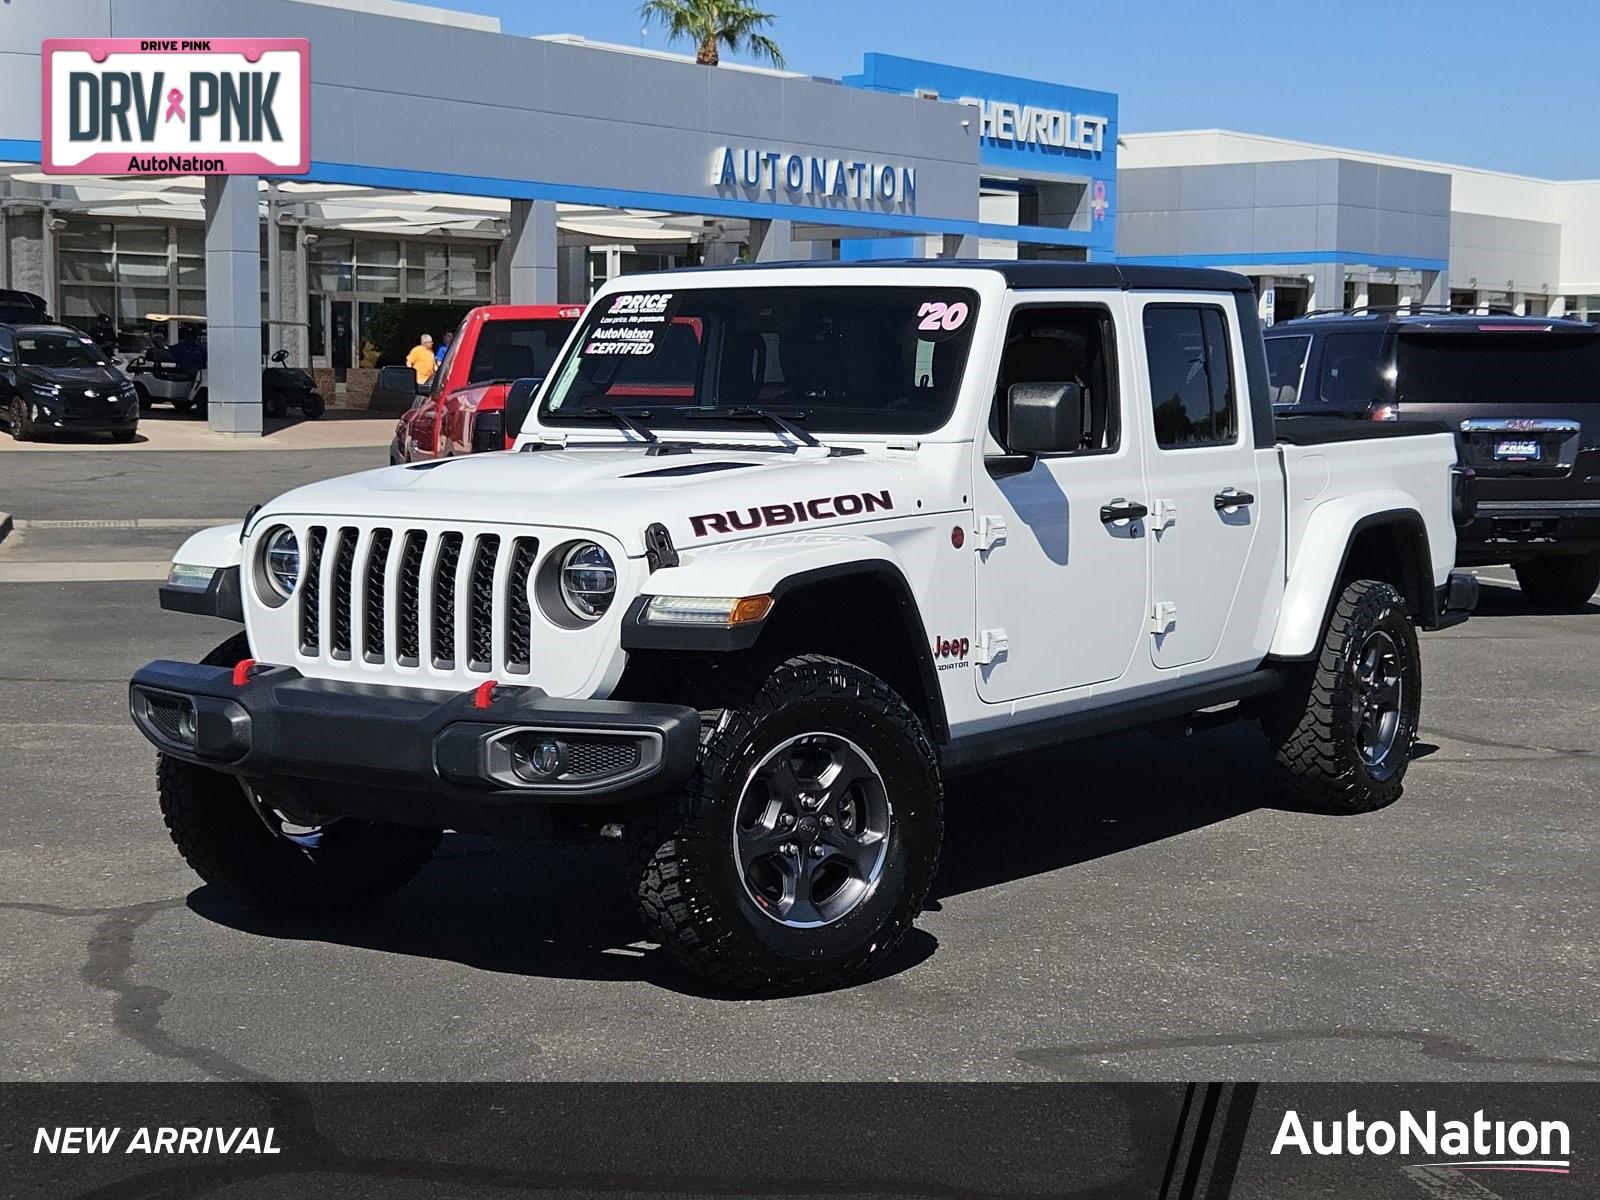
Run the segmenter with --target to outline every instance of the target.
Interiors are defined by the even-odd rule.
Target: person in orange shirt
[[[427,385],[433,376],[437,366],[433,348],[433,341],[430,334],[422,333],[418,344],[407,355],[405,363],[415,371],[418,387]]]

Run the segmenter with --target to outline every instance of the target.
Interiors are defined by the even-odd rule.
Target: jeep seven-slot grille
[[[433,615],[432,624],[433,664],[437,669],[453,669],[455,665],[455,653],[456,579],[463,540],[460,533],[447,533],[442,536],[433,582]]]
[[[396,654],[400,665],[414,667],[420,664],[420,582],[423,559],[427,538],[423,532],[415,530],[407,533],[403,541],[399,568],[396,623]]]
[[[326,533],[323,527],[313,527],[308,530],[306,559],[303,568],[303,580],[300,591],[299,638],[302,653],[312,656],[319,654],[321,646],[321,592],[320,581],[322,554]]]
[[[538,541],[532,538],[517,538],[514,543],[507,579],[506,664],[510,672],[525,674],[531,672],[531,615],[529,592],[531,585],[530,572],[537,553]]]
[[[530,675],[533,662],[531,588],[540,540],[492,533],[314,526],[305,531],[304,575],[298,596],[297,629],[301,653],[308,657],[415,668],[427,662],[434,670],[488,675],[495,671]]]
[[[388,558],[392,542],[392,530],[378,529],[373,531],[365,568],[365,585],[363,609],[363,656],[368,663],[381,663],[385,661],[385,589]]]
[[[345,529],[340,532],[335,548],[332,587],[332,616],[330,634],[330,647],[332,656],[337,659],[349,659],[351,654],[352,582],[356,545],[358,534],[355,529]]]
[[[488,672],[493,669],[493,636],[494,595],[493,582],[500,541],[498,535],[484,535],[477,538],[470,578],[468,633],[468,670]]]

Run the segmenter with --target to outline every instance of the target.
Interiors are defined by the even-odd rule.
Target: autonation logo
[[[1419,1116],[1403,1109],[1394,1120],[1364,1120],[1356,1109],[1337,1120],[1304,1122],[1297,1111],[1290,1109],[1283,1116],[1271,1153],[1276,1156],[1295,1151],[1306,1156],[1423,1156],[1437,1161],[1416,1164],[1422,1168],[1447,1168],[1460,1171],[1513,1172],[1566,1175],[1570,1170],[1570,1130],[1563,1121],[1506,1121],[1489,1119],[1481,1109],[1468,1120],[1442,1120],[1431,1110]]]

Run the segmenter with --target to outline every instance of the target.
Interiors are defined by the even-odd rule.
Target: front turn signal
[[[646,607],[644,618],[648,624],[730,628],[760,622],[769,614],[775,602],[771,594],[742,597],[700,597],[669,595],[658,595],[651,598]]]

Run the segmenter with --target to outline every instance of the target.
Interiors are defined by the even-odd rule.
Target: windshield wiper
[[[624,430],[635,434],[645,442],[654,444],[659,440],[656,435],[642,425],[634,418],[619,410],[599,407],[587,407],[569,415],[573,417],[598,417],[611,420]]]
[[[725,419],[736,420],[759,420],[765,422],[775,431],[789,436],[807,447],[822,448],[823,444],[812,434],[794,424],[791,418],[804,419],[804,413],[794,412],[780,414],[769,409],[751,406],[742,406],[728,409],[706,409],[686,410],[684,414],[692,419],[709,420]]]

